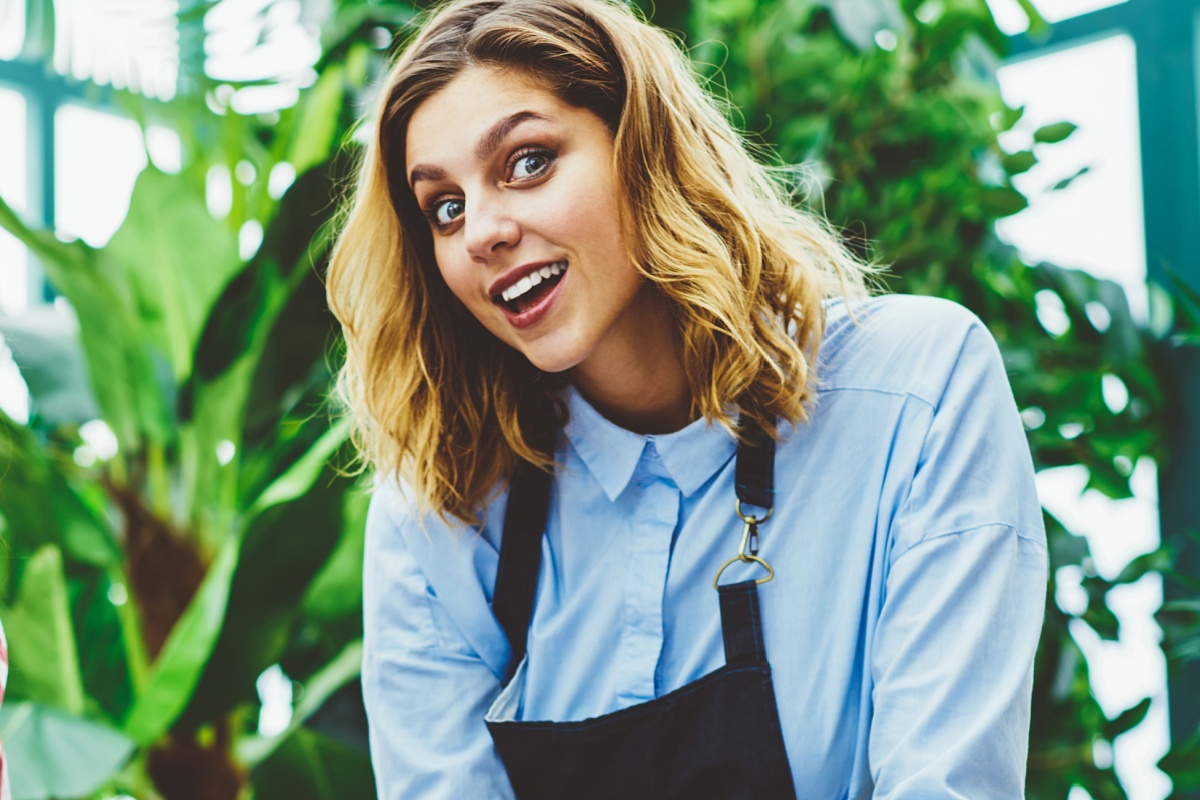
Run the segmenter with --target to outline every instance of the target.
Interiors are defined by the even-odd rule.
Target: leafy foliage
[[[142,798],[232,797],[245,788],[255,797],[366,797],[372,787],[358,713],[347,726],[329,721],[357,701],[365,493],[335,469],[347,456],[344,426],[330,422],[325,406],[337,338],[321,285],[335,203],[351,171],[353,144],[340,151],[386,63],[387,48],[418,9],[407,2],[336,0],[326,6],[315,80],[292,107],[265,116],[235,113],[230,94],[269,80],[223,85],[204,74],[204,20],[214,1],[180,0],[180,96],[165,105],[114,92],[111,99],[137,119],[171,125],[183,139],[183,169],[176,175],[149,168],[137,181],[127,220],[109,243],[99,249],[32,229],[0,201],[0,224],[30,247],[76,313],[0,320],[31,391],[34,411],[27,426],[0,415],[0,533],[15,555],[0,572],[0,611],[12,640],[13,674],[0,732],[11,755],[30,753],[16,797],[68,797],[120,791]],[[1139,328],[1118,285],[1051,265],[1026,265],[994,235],[994,222],[1028,205],[1011,181],[1075,131],[1069,121],[1032,131],[1028,148],[1008,153],[998,139],[1020,122],[1021,110],[1006,107],[988,78],[1006,43],[982,0],[659,0],[651,13],[686,42],[698,69],[803,201],[824,212],[860,252],[890,265],[889,288],[958,299],[983,317],[1000,342],[1038,468],[1082,464],[1093,490],[1126,498],[1137,459],[1163,456],[1164,348],[1195,345],[1200,298],[1155,296],[1176,321]],[[1170,547],[1142,556],[1111,582],[1095,574],[1085,541],[1047,513],[1052,569],[1045,630],[1037,659],[1028,796],[1060,800],[1077,784],[1099,799],[1125,796],[1111,769],[1095,764],[1094,744],[1119,737],[1146,716],[1146,700],[1109,720],[1091,695],[1086,662],[1069,629],[1083,623],[1108,639],[1120,635],[1106,593],[1154,572],[1181,582]],[[258,736],[256,678],[276,663],[303,689],[288,728],[275,736]],[[1172,663],[1200,656],[1200,605],[1184,598],[1159,613]],[[114,456],[77,463],[81,425],[98,415],[118,440]],[[259,178],[231,184],[230,210],[217,220],[204,203],[209,174],[233,174],[245,161]],[[31,2],[26,57],[48,57],[55,23],[52,2]],[[1200,745],[1180,743],[1161,763],[1181,788],[1197,785]],[[1080,567],[1087,605],[1068,613],[1054,604],[1056,569]],[[45,743],[77,741],[88,768],[67,770]],[[248,221],[262,225],[264,240],[252,257],[238,259],[238,233]],[[267,179],[282,164],[299,176],[280,198]],[[1105,387],[1120,384],[1125,401],[1106,400]]]
[[[951,297],[978,313],[999,340],[1038,469],[1079,464],[1088,471],[1088,487],[1115,499],[1131,497],[1130,477],[1139,457],[1164,458],[1164,336],[1138,327],[1119,285],[1049,264],[1026,265],[995,237],[994,222],[1029,205],[1011,179],[1035,166],[1043,149],[1069,139],[1076,126],[1066,121],[1032,130],[1030,148],[1008,153],[999,138],[1019,123],[1022,110],[1006,107],[988,76],[1005,49],[1005,41],[983,0],[873,2],[852,4],[803,0],[743,4],[719,0],[700,0],[675,9],[697,60],[714,81],[723,82],[734,107],[782,165],[802,163],[795,190],[843,229],[852,245],[890,266],[889,289]],[[1099,799],[1126,796],[1110,767],[1096,765],[1094,743],[1109,742],[1141,721],[1148,708],[1148,699],[1109,721],[1091,695],[1086,662],[1070,634],[1070,624],[1087,624],[1108,640],[1119,637],[1117,620],[1105,602],[1109,590],[1155,571],[1172,574],[1173,552],[1166,549],[1141,557],[1111,582],[1095,574],[1085,540],[1046,514],[1052,565],[1045,624],[1037,665],[1027,794],[1033,798],[1062,798],[1077,784]],[[1088,604],[1076,615],[1055,604],[1055,573],[1064,565],[1082,568]],[[1186,602],[1166,607],[1177,658],[1196,642],[1197,619]],[[1063,189],[1087,170],[1063,177],[1054,188]]]

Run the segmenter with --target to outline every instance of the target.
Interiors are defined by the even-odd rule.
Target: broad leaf
[[[1078,126],[1073,123],[1067,122],[1061,122],[1043,126],[1035,130],[1033,134],[1034,141],[1040,143],[1058,143],[1063,141],[1076,131]]]
[[[276,331],[279,320],[297,295],[307,298],[322,288],[315,269],[329,242],[321,232],[332,212],[330,200],[336,178],[346,173],[346,163],[339,161],[307,171],[288,190],[256,256],[226,287],[209,316],[195,354],[195,371],[185,387],[181,417],[188,421],[195,451],[194,481],[190,491],[199,509],[222,503],[239,473],[223,469],[214,455],[218,443],[225,440],[247,446],[244,427],[254,420],[277,426],[296,399],[295,386],[306,381],[316,368],[324,368],[324,345],[329,336],[326,319],[314,326],[312,317]],[[253,466],[255,493],[287,466],[287,460],[297,458],[321,431],[317,430],[297,448],[288,449],[282,466],[274,459]],[[264,394],[251,395],[251,386],[261,387]],[[309,309],[307,299],[297,305]],[[239,452],[239,468],[246,455]],[[279,435],[273,429],[268,439]]]
[[[182,176],[163,173],[149,167],[137,178],[126,220],[103,251],[125,284],[136,309],[139,332],[167,357],[176,381],[191,373],[193,351],[212,304],[240,265],[235,237],[208,212],[204,197],[194,193]]]
[[[1147,697],[1128,709],[1122,712],[1105,726],[1104,731],[1105,737],[1111,740],[1131,730],[1140,724],[1144,719],[1149,710],[1151,703],[1151,698]]]
[[[286,472],[270,484],[248,509],[247,514],[253,516],[260,514],[270,507],[293,500],[307,492],[318,478],[330,460],[346,441],[350,431],[350,422],[348,418],[342,418],[324,433],[303,456],[293,463]]]
[[[28,429],[17,425],[0,411],[0,462],[5,468],[0,485],[0,509],[7,518],[9,529],[8,540],[19,553],[31,553],[46,543],[55,543],[70,558],[109,570],[118,569],[123,558],[115,537],[108,525],[72,488],[60,467]]]
[[[35,230],[24,224],[10,207],[0,201],[0,225],[11,232],[37,256],[52,285],[70,301],[79,319],[82,344],[96,401],[124,449],[137,450],[145,437],[162,443],[172,436],[170,399],[163,389],[171,385],[169,365],[156,355],[144,337],[128,276],[102,252],[78,242],[63,244],[48,232]]]
[[[289,636],[302,609],[301,602],[309,586],[335,548],[343,530],[343,495],[351,482],[327,467],[319,474],[308,477],[308,488],[299,499],[267,506],[247,526],[220,637],[184,717],[183,724],[193,727],[208,722],[244,702],[255,701],[254,682],[264,669],[278,662],[286,649]]]
[[[335,140],[338,132],[339,115],[345,105],[346,71],[343,65],[333,63],[301,101],[299,118],[292,128],[293,137],[286,160],[291,163],[297,174],[302,174],[328,160],[338,144]]]
[[[45,545],[34,553],[25,566],[18,590],[16,602],[2,614],[8,637],[11,675],[11,694],[25,698],[81,715],[86,705],[61,551],[54,545]]]
[[[186,706],[208,660],[220,631],[228,600],[231,580],[238,561],[239,539],[230,537],[218,554],[199,589],[166,641],[123,727],[126,734],[141,744],[149,744],[165,733]]]
[[[13,800],[49,800],[53,798],[74,798],[90,795],[118,772],[134,751],[134,742],[108,726],[35,703],[25,702],[6,702],[0,710],[0,739],[5,744],[6,772],[10,772]]]

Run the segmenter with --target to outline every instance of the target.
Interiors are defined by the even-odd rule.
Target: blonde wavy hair
[[[377,472],[409,483],[421,504],[473,524],[491,494],[522,460],[552,469],[555,434],[565,420],[561,376],[543,373],[484,329],[446,287],[433,256],[431,233],[406,180],[404,143],[408,123],[416,108],[468,68],[481,66],[516,71],[570,105],[591,110],[614,132],[616,184],[624,189],[621,218],[633,261],[664,297],[678,326],[682,361],[691,389],[692,414],[735,431],[734,406],[774,434],[776,418],[802,422],[816,382],[815,357],[824,329],[824,300],[864,294],[870,268],[854,258],[824,221],[791,205],[789,187],[753,158],[716,99],[702,88],[684,55],[667,34],[641,20],[620,0],[454,0],[433,11],[391,69],[374,112],[354,195],[345,214],[328,273],[328,303],[344,329],[347,357],[337,387],[351,418],[358,451]]]

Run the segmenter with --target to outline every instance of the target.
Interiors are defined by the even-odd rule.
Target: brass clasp
[[[731,565],[739,561],[746,563],[757,563],[767,570],[767,575],[756,580],[757,585],[768,582],[774,578],[774,571],[770,564],[758,556],[759,542],[758,526],[768,520],[773,512],[773,508],[767,508],[765,515],[760,519],[753,515],[747,515],[743,513],[740,499],[736,501],[735,510],[737,515],[745,524],[739,546],[738,553],[723,563],[714,577],[713,583],[714,589],[719,589],[719,580],[724,571]]]

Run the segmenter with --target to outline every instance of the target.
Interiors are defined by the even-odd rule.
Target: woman
[[[1022,793],[1031,685],[1048,561],[1028,450],[996,346],[975,316],[944,300],[903,297],[865,299],[867,274],[820,221],[789,206],[785,192],[756,164],[668,38],[613,0],[455,0],[434,13],[394,66],[382,92],[356,191],[329,269],[329,300],[345,330],[348,359],[340,380],[362,451],[379,478],[366,529],[364,688],[379,795],[386,798],[1017,798]]]

